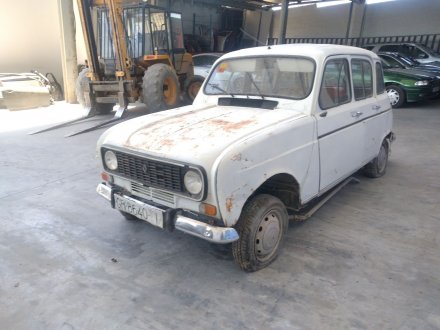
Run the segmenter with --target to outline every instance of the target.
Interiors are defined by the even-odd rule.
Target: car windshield
[[[204,92],[209,95],[228,95],[235,96],[240,95],[247,96],[276,97],[292,99],[304,99],[309,95],[312,89],[315,69],[315,64],[313,60],[307,58],[274,56],[266,56],[262,57],[257,57],[233,59],[227,59],[221,62],[213,69],[208,81],[205,85]]]
[[[418,62],[409,57],[401,55],[402,54],[399,54],[395,56],[397,57],[403,62],[410,66],[414,66],[418,65]]]
[[[423,45],[419,44],[418,43],[418,47],[427,53],[431,56],[438,57],[440,57],[440,54],[429,48]]]

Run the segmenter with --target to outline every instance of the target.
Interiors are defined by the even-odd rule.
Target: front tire
[[[150,113],[173,108],[177,106],[179,99],[179,85],[177,76],[173,69],[168,65],[160,63],[159,64],[155,64],[148,68],[144,74],[142,85],[142,92],[143,102],[147,107]]]
[[[244,207],[236,228],[240,239],[232,244],[233,257],[240,268],[247,272],[251,272],[259,270],[266,267],[276,259],[279,249],[288,226],[288,217],[286,209],[283,203],[277,198],[270,195],[262,194],[255,197],[246,203]]]
[[[373,178],[377,178],[383,176],[386,172],[388,161],[390,147],[389,146],[389,142],[385,139],[382,143],[378,156],[373,159],[373,160],[364,167],[364,174],[368,177]]]
[[[84,108],[86,107],[86,103],[84,93],[87,88],[88,88],[88,84],[90,80],[86,75],[89,71],[89,68],[83,68],[79,74],[77,79],[76,82],[75,90],[77,98],[78,103]],[[96,113],[101,114],[107,114],[111,112],[113,110],[114,104],[110,103],[96,103]]]
[[[390,86],[386,86],[386,89],[392,108],[398,108],[402,106],[405,102],[405,93],[403,89],[399,86],[395,85],[388,85]]]

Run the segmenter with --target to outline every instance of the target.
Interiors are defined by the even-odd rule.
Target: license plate
[[[163,228],[163,223],[164,213],[161,209],[141,202],[126,196],[116,194],[114,195],[115,201],[115,208],[119,210],[133,215],[138,218],[158,227]]]
[[[433,90],[433,92],[437,92],[440,91],[440,87],[434,87]]]

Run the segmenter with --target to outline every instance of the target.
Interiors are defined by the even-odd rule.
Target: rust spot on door
[[[242,157],[241,153],[237,153],[239,154],[234,154],[236,155],[232,156],[231,160],[234,161],[241,161]]]

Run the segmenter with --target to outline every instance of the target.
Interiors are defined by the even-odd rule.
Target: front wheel
[[[288,226],[288,217],[286,209],[283,203],[277,198],[270,195],[261,194],[255,197],[246,203],[244,207],[236,228],[240,239],[232,244],[232,248],[233,256],[236,262],[244,271],[251,272],[259,270],[267,266],[276,259],[285,232]]]
[[[191,78],[187,79],[184,86],[185,93],[186,99],[187,97],[188,102],[192,103],[197,95],[204,81],[204,78],[200,76],[192,76]]]
[[[386,89],[392,108],[398,108],[402,106],[405,102],[405,94],[404,90],[400,87],[396,85],[390,85],[386,87]]]
[[[75,90],[78,102],[83,108],[87,106],[84,93],[88,89],[88,85],[90,80],[87,76],[88,71],[89,73],[89,68],[83,68],[79,74],[76,82],[76,86]],[[106,114],[110,113],[113,109],[114,105],[113,103],[96,103],[96,113],[101,114]]]
[[[379,153],[373,160],[364,167],[364,174],[368,177],[373,178],[377,178],[383,176],[386,172],[388,162],[389,152],[389,142],[385,139],[382,143]]]

